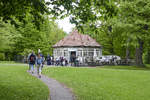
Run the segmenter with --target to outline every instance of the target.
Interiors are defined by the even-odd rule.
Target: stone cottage
[[[102,56],[102,46],[95,41],[96,40],[87,35],[81,34],[76,30],[72,32],[72,33],[65,37],[54,45],[53,46],[54,49],[53,52],[54,59],[61,57],[63,57],[67,59],[69,62],[72,55],[76,56],[77,59],[79,59],[79,61],[81,64],[85,64],[88,60],[93,60],[93,58],[97,58],[101,56]]]

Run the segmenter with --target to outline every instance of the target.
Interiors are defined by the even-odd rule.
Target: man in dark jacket
[[[29,68],[29,72],[30,70],[33,74],[34,72],[34,67],[36,59],[36,56],[33,51],[31,52],[33,53],[29,54],[28,58]]]

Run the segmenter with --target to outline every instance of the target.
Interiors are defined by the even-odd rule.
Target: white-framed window
[[[89,57],[94,56],[94,51],[91,51],[91,49],[88,53],[88,56],[91,56]]]
[[[82,50],[78,50],[78,55],[76,56],[82,57]]]
[[[88,54],[87,50],[84,50],[83,53],[84,56],[88,56]]]
[[[64,56],[68,56],[68,54],[67,50],[64,50]]]
[[[60,54],[60,50],[57,50],[57,56],[61,55]]]
[[[96,55],[99,56],[100,56],[100,50],[97,49],[96,51]]]

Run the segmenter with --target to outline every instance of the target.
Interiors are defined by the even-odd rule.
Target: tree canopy
[[[71,22],[76,24],[77,28],[81,30],[84,34],[88,34],[94,38],[101,44],[104,46],[104,54],[116,54],[122,57],[127,59],[131,58],[135,58],[136,64],[139,66],[143,66],[143,60],[142,58],[144,53],[150,54],[148,53],[149,47],[148,49],[149,43],[149,37],[150,27],[149,29],[150,23],[149,24],[150,16],[149,12],[150,8],[150,1],[148,0],[99,0],[66,0],[68,1],[63,0],[59,1],[49,0],[49,4],[54,5],[51,9],[55,16],[59,16],[58,15],[62,18],[64,13],[71,16],[70,20]]]
[[[148,0],[45,0],[19,0],[21,1],[15,0],[0,0],[0,16],[1,20],[0,21],[1,35],[0,40],[3,42],[0,42],[2,46],[0,50],[4,52],[7,56],[12,50],[11,54],[17,54],[21,53],[23,54],[28,51],[32,49],[37,50],[35,49],[41,48],[45,53],[53,50],[51,47],[54,43],[66,35],[62,30],[58,28],[57,24],[55,24],[54,19],[59,18],[63,18],[70,15],[70,22],[76,24],[76,27],[85,34],[89,34],[91,36],[96,39],[96,41],[103,45],[103,54],[113,54],[121,56],[123,58],[129,59],[130,58],[135,59],[137,66],[143,66],[143,60],[148,63],[150,58],[150,40],[149,36],[150,28],[150,1]],[[50,47],[46,46],[50,44]]]

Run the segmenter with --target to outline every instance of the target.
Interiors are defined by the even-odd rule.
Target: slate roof
[[[56,47],[101,47],[101,45],[96,42],[96,40],[87,35],[81,34],[76,30],[75,29],[72,33],[65,37],[54,45],[53,44],[54,49]]]

